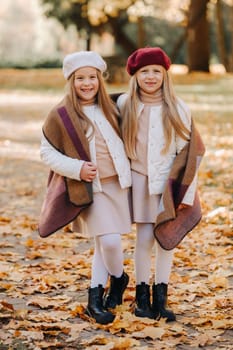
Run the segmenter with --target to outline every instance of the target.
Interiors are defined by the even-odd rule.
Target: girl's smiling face
[[[136,73],[137,82],[140,88],[141,89],[146,93],[152,94],[159,90],[161,87],[163,83],[163,67],[160,65],[148,65],[139,69]]]
[[[99,81],[97,76],[97,72],[96,68],[90,67],[86,66],[88,67],[83,67],[75,71],[74,80],[74,85],[77,96],[82,100],[87,102],[88,101],[93,99],[96,95],[98,91],[99,87]]]

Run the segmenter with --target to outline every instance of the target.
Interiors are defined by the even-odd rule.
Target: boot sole
[[[86,309],[84,313],[88,316],[96,321],[97,323],[102,324],[108,324],[113,322],[115,318],[115,315],[112,314],[112,316],[109,312],[109,318],[105,320],[98,317],[99,316],[95,317],[94,316],[91,311],[87,308]],[[110,317],[111,316],[113,317]]]
[[[176,317],[175,315],[171,315],[171,317],[167,316],[166,315],[162,313],[159,313],[157,314],[153,317],[157,320],[160,320],[162,318],[166,319],[166,323],[169,322],[171,322],[176,321]]]
[[[154,317],[153,313],[145,313],[138,311],[137,312],[136,308],[134,313],[136,317],[148,318],[153,319],[154,319]]]

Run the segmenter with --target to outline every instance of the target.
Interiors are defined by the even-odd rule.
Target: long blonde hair
[[[119,136],[120,136],[120,130],[118,122],[119,117],[119,113],[114,103],[107,92],[105,86],[104,80],[101,72],[97,69],[97,76],[99,83],[99,88],[96,97],[96,102],[101,109],[104,115]],[[82,106],[78,97],[75,90],[74,83],[75,76],[73,72],[67,83],[67,92],[70,97],[75,111],[80,119],[80,121],[85,132],[90,128],[92,129],[91,137],[93,136],[94,128],[93,124],[83,111]]]
[[[177,108],[177,100],[175,96],[171,79],[169,72],[163,67],[163,76],[162,95],[163,99],[162,106],[162,117],[164,132],[165,141],[165,145],[161,152],[162,154],[166,154],[169,148],[172,138],[173,129],[176,134],[185,140],[189,140],[189,131],[186,127],[182,121]],[[139,95],[139,87],[137,82],[136,75],[133,75],[130,80],[129,87],[129,93],[125,103],[122,109],[122,135],[124,142],[127,155],[131,159],[136,159],[136,137],[138,129],[137,120],[138,122],[138,107],[140,102]]]

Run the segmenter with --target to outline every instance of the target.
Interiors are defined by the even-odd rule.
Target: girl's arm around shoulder
[[[123,106],[124,108],[124,105],[128,97],[128,94],[126,93],[122,93],[124,94],[121,94],[118,98],[116,102],[117,106],[121,113]]]
[[[41,140],[40,155],[43,162],[48,166],[55,172],[63,176],[76,180],[81,181],[80,175],[81,169],[85,161],[76,159],[67,156],[63,154],[53,147],[48,141],[44,135],[42,135]]]

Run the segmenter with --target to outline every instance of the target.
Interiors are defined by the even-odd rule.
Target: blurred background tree
[[[201,71],[208,72],[210,64],[220,62],[228,72],[233,71],[233,0],[127,0],[9,0],[1,4],[0,17],[0,56],[2,65],[17,66],[60,66],[62,59],[66,53],[76,50],[85,49],[97,50],[115,67],[124,66],[126,57],[136,48],[146,46],[161,46],[171,57],[173,63],[186,64],[189,71]]]
[[[15,67],[19,68],[44,67],[55,67],[60,65],[65,52],[80,49],[85,47],[85,42],[81,42],[75,26],[71,25],[66,31],[63,26],[56,18],[47,18],[44,13],[40,0],[9,0],[1,2],[0,11],[0,63],[1,67]]]

